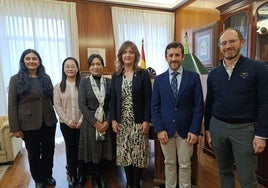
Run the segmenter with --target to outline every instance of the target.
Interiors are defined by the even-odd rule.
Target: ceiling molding
[[[196,8],[211,9],[216,9],[216,7],[220,6],[228,2],[230,2],[233,0],[85,0],[88,1],[94,2],[109,3],[121,5],[124,5],[140,7],[154,8],[170,10],[174,10],[187,4],[188,7]]]
[[[172,10],[177,8],[183,5],[189,1],[190,0],[87,0],[90,1],[100,2],[113,3],[123,5],[128,5],[132,6],[145,7],[155,8],[166,9]]]

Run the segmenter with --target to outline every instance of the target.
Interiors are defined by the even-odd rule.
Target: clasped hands
[[[141,133],[144,134],[144,135],[149,133],[150,127],[150,123],[145,121],[144,121],[141,126]],[[113,131],[117,134],[120,130],[120,129],[118,125],[118,122],[115,120],[112,121],[112,125]]]
[[[93,126],[97,129],[95,130],[98,130],[98,132],[103,133],[108,129],[109,125],[110,124],[106,121],[103,122],[97,121],[96,122]]]
[[[69,125],[70,128],[73,129],[80,129],[81,125],[81,122],[78,122],[72,121]]]

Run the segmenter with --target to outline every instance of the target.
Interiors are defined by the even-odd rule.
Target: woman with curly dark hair
[[[53,86],[49,76],[45,73],[45,69],[42,63],[41,57],[37,51],[32,49],[27,49],[22,54],[20,60],[20,68],[17,74],[11,77],[9,85],[8,111],[10,130],[13,134],[13,135],[24,140],[27,151],[31,175],[35,182],[36,188],[43,188],[47,185],[56,186],[56,181],[52,176],[53,161],[55,142],[55,133],[57,120],[53,106],[52,100],[53,96]]]

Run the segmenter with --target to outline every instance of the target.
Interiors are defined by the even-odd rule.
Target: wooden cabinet
[[[258,169],[256,171],[259,183],[265,185],[265,187],[268,187],[268,148],[266,147],[264,151],[260,155],[259,153],[258,160]]]
[[[268,0],[260,0],[256,1],[248,0],[234,0],[217,8],[220,12],[219,32],[221,32],[228,27],[232,27],[237,29],[241,31],[246,41],[246,44],[241,52],[245,56],[261,61],[268,64]],[[268,185],[268,149],[267,146],[264,152],[258,156],[258,168],[256,172],[259,182],[267,187]],[[207,142],[205,140],[203,151],[207,154],[214,156],[213,151],[209,147]],[[221,56],[219,53],[219,59]]]
[[[256,35],[255,46],[256,46],[255,51],[255,59],[259,60],[267,64],[268,64],[268,1],[265,2],[267,3],[264,3],[257,7],[256,12],[254,9],[253,11],[255,12],[256,28],[255,37]]]
[[[264,62],[268,62],[268,26],[267,19],[268,21],[267,10],[267,6],[268,0],[260,0],[256,1],[248,0],[234,0],[230,2],[216,8],[220,11],[219,33],[225,29],[225,28],[232,27],[237,29],[241,31],[246,41],[244,48],[242,50],[242,54],[253,59],[257,59]],[[222,54],[218,54],[220,59],[221,55]]]

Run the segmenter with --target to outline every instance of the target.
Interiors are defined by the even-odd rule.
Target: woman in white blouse
[[[67,57],[63,62],[62,67],[62,79],[60,83],[56,84],[54,91],[54,96],[53,98],[56,111],[59,117],[60,123],[60,128],[63,135],[65,141],[66,155],[67,164],[66,166],[67,172],[69,176],[69,187],[74,187],[80,182],[77,182],[78,160],[78,149],[80,133],[80,128],[82,120],[82,114],[78,106],[78,89],[80,81],[80,74],[78,62],[75,58],[71,57]]]

